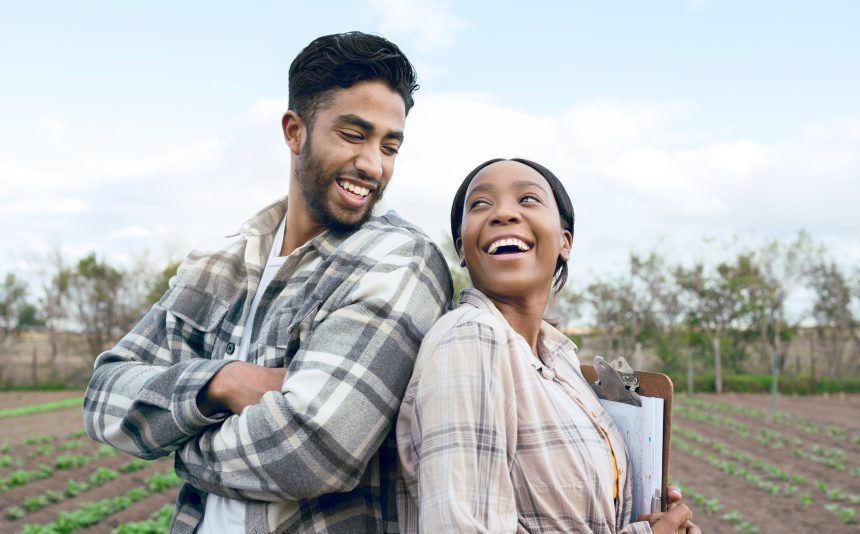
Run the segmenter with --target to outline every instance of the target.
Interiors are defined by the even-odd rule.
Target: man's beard
[[[383,188],[379,186],[379,181],[369,177],[363,172],[356,170],[347,172],[339,169],[331,175],[327,176],[320,160],[314,154],[312,149],[310,131],[306,141],[301,151],[296,168],[296,176],[307,208],[314,220],[334,233],[351,233],[363,225],[371,216],[374,205],[382,198]],[[344,220],[335,213],[327,202],[327,195],[331,184],[336,181],[336,177],[345,177],[350,175],[367,182],[373,183],[378,187],[371,193],[375,198],[370,200],[364,208],[364,212],[358,220]]]

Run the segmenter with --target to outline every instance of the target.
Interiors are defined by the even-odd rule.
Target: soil
[[[782,533],[860,533],[860,507],[844,499],[837,503],[840,508],[853,508],[857,516],[847,525],[824,507],[832,501],[816,487],[819,480],[847,495],[860,495],[860,476],[851,473],[860,463],[860,396],[780,397],[777,409],[819,423],[820,433],[810,433],[798,428],[795,420],[775,422],[765,417],[712,409],[713,404],[721,403],[767,411],[771,403],[768,395],[697,395],[696,399],[705,399],[705,412],[748,424],[751,436],[744,437],[717,424],[695,422],[676,413],[672,422],[680,428],[698,433],[708,438],[706,443],[689,442],[703,451],[704,456],[711,454],[740,466],[739,462],[719,454],[710,447],[711,442],[723,442],[727,449],[745,453],[792,474],[805,477],[794,494],[768,494],[737,475],[731,476],[700,458],[679,450],[676,440],[672,450],[670,469],[672,480],[709,499],[717,498],[723,507],[717,513],[708,513],[704,506],[695,504],[690,494],[684,500],[694,510],[694,521],[708,534],[739,532],[723,515],[735,510],[761,534]],[[10,506],[22,507],[24,499],[51,490],[62,491],[69,479],[85,480],[99,467],[117,468],[132,459],[126,454],[103,457],[78,469],[55,472],[50,478],[0,493],[0,533],[17,532],[26,524],[44,523],[53,520],[59,511],[75,509],[86,502],[124,494],[153,473],[171,468],[169,459],[158,461],[135,473],[121,474],[114,481],[11,522],[4,515]],[[101,446],[82,435],[81,408],[71,408],[36,415],[0,420],[0,444],[14,444],[6,454],[20,460],[23,467],[31,468],[40,463],[52,466],[58,454],[92,454]],[[107,533],[121,523],[144,520],[163,505],[175,501],[176,489],[149,497],[82,532]],[[827,449],[838,447],[846,453],[845,469],[840,471],[796,454],[798,448],[809,451],[814,445]],[[78,392],[48,393],[0,393],[0,407],[31,404],[82,395]],[[789,440],[782,448],[765,445],[752,438],[762,429],[779,432]],[[50,435],[51,454],[35,456],[43,444],[24,445],[25,439]],[[827,425],[844,427],[847,438],[837,438],[827,433]],[[784,487],[786,483],[760,471],[754,471],[764,479]],[[70,441],[81,441],[80,446],[67,451],[60,449],[60,444]],[[814,502],[808,505],[800,504],[800,494],[808,493]],[[0,476],[5,476],[17,466],[0,467]],[[803,440],[800,446],[793,441],[797,438]]]
[[[779,398],[777,409],[818,423],[823,430],[829,424],[845,427],[849,439],[835,439],[823,431],[817,435],[801,431],[791,422],[776,423],[766,418],[721,411],[704,411],[748,424],[752,436],[764,428],[780,432],[792,440],[797,436],[804,441],[800,448],[792,442],[782,448],[767,446],[749,437],[743,437],[719,425],[696,422],[674,415],[673,424],[707,437],[709,442],[701,444],[686,440],[704,452],[743,467],[739,462],[716,452],[708,445],[713,442],[723,442],[728,449],[746,453],[786,472],[804,477],[804,482],[794,484],[798,487],[794,494],[769,494],[738,476],[730,476],[703,460],[681,451],[674,444],[671,452],[670,473],[673,480],[708,498],[717,498],[724,508],[710,515],[704,508],[684,499],[694,512],[694,520],[707,534],[739,532],[722,516],[736,509],[742,518],[758,528],[760,534],[825,532],[832,533],[857,533],[860,519],[860,506],[852,505],[848,500],[832,501],[817,488],[817,481],[824,481],[829,489],[838,489],[848,495],[860,495],[860,476],[851,474],[851,470],[860,466],[860,444],[851,441],[851,436],[860,436],[860,396],[837,396],[826,397]],[[838,447],[847,453],[846,470],[839,471],[795,454],[796,449],[809,450],[813,444],[828,448]],[[768,411],[770,406],[769,395],[697,395],[711,404],[720,403]],[[854,508],[857,515],[848,525],[840,522],[836,515],[824,507],[832,502],[837,502],[840,508]],[[786,483],[761,471],[751,470],[763,479],[785,488]],[[801,504],[800,495],[808,493],[814,503],[807,505]]]

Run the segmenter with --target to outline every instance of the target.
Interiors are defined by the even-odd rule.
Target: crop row
[[[684,485],[673,481],[672,483],[678,486],[684,496],[696,507],[711,515],[718,513],[725,506],[715,497],[708,497],[703,494],[699,493]],[[759,532],[759,527],[744,519],[740,511],[735,509],[726,512],[722,514],[721,519],[731,524],[735,531],[752,534]]]
[[[124,495],[116,497],[97,500],[84,503],[75,510],[60,512],[55,520],[46,524],[37,525],[27,524],[19,533],[24,534],[67,534],[83,528],[98,524],[106,518],[125,509],[150,495],[162,492],[179,485],[181,481],[171,468],[164,472],[152,475],[144,481],[144,486],[131,489]]]
[[[41,494],[26,497],[21,506],[13,506],[7,509],[5,515],[11,521],[19,520],[28,513],[33,513],[49,505],[55,504],[67,499],[74,498],[83,493],[112,481],[118,476],[118,472],[101,466],[91,475],[85,483],[70,478],[62,491],[56,490],[49,490]],[[138,471],[148,466],[151,462],[138,459],[133,459],[119,468],[120,473],[130,473]]]
[[[748,424],[736,420],[732,418],[713,414],[700,409],[693,408],[684,404],[676,404],[673,408],[673,414],[685,419],[709,425],[717,425],[728,430],[745,439],[755,441],[764,446],[777,450],[782,450],[790,447],[794,447],[793,453],[796,457],[822,464],[837,471],[847,471],[849,456],[843,449],[837,446],[831,447],[823,447],[817,444],[807,444],[802,437],[790,437],[780,432],[765,428],[759,429],[757,433],[752,433]],[[850,470],[850,474],[856,477],[860,477],[860,466],[855,466]]]
[[[56,470],[68,470],[84,466],[100,459],[118,454],[118,450],[105,445],[100,447],[92,454],[62,454],[54,458],[52,466],[41,464],[33,469],[18,469],[0,478],[0,494],[13,488],[27,485],[35,481],[50,478]]]
[[[674,445],[681,451],[705,461],[730,476],[737,476],[756,488],[769,494],[779,494],[793,495],[798,493],[800,486],[808,486],[806,477],[784,471],[744,452],[729,450],[723,442],[712,442],[700,434],[676,426],[673,430],[676,434],[673,440]],[[854,508],[843,506],[838,502],[847,500],[854,504],[860,504],[860,495],[849,494],[836,488],[829,488],[825,481],[817,479],[815,486],[828,500],[835,501],[825,505],[825,509],[835,514],[839,520],[845,523],[852,521],[855,513]],[[740,462],[741,466],[724,459],[720,459],[714,453],[707,453],[687,442],[685,438],[710,446],[714,451]],[[806,507],[815,503],[809,490],[799,495],[799,503]],[[782,485],[767,479],[752,471],[758,471],[783,483]]]
[[[80,407],[83,405],[84,397],[76,397],[49,402],[16,407],[14,408],[0,409],[0,419],[4,418],[15,417],[30,415],[74,407]]]
[[[168,531],[174,507],[173,504],[166,504],[151,514],[147,520],[123,524],[112,531],[112,534],[162,534]]]
[[[53,436],[49,435],[31,436],[15,444],[9,443],[0,445],[0,454],[7,454],[14,450],[18,450],[23,447],[28,447],[33,446],[50,444],[62,440],[75,440],[86,436],[86,431],[78,431],[69,434],[64,437]]]
[[[688,404],[709,411],[719,411],[742,415],[764,420],[768,420],[778,425],[789,426],[804,433],[818,435],[824,434],[834,440],[856,444],[860,444],[860,433],[841,425],[824,425],[814,420],[798,416],[782,411],[775,411],[772,415],[770,412],[747,406],[742,406],[717,402],[710,399],[679,398],[676,402],[682,404]]]

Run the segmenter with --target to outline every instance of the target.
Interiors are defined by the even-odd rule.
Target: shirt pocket
[[[220,326],[228,310],[228,306],[220,299],[211,294],[189,286],[175,286],[161,299],[161,305],[167,310],[168,343],[175,356],[177,350],[181,360],[191,356],[211,358]]]
[[[268,367],[284,367],[289,366],[293,358],[312,331],[316,316],[320,306],[319,301],[310,301],[294,313],[285,312],[273,322],[272,328],[276,330],[270,334],[270,339],[274,339],[274,352],[266,351],[264,361],[258,361],[258,364]]]

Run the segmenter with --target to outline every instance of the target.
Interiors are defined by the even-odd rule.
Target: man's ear
[[[282,128],[285,141],[291,151],[294,155],[298,156],[304,144],[307,133],[307,129],[302,119],[293,110],[288,110],[282,118]]]
[[[466,267],[465,256],[463,250],[463,245],[462,238],[458,238],[455,242],[455,248],[460,260],[460,267]]]
[[[571,232],[565,229],[562,233],[561,238],[562,241],[559,256],[562,261],[567,262],[569,259],[572,247],[572,243],[573,237]]]

